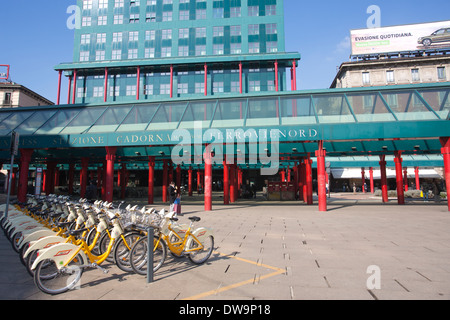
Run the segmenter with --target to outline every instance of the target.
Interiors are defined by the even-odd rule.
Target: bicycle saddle
[[[194,217],[189,217],[188,219],[194,222],[197,222],[201,220],[201,218],[200,217],[192,216]]]

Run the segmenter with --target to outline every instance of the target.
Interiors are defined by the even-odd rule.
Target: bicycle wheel
[[[122,271],[127,272],[132,272],[133,270],[130,263],[130,252],[133,245],[136,242],[144,235],[138,232],[131,232],[121,237],[120,237],[115,245],[113,253],[114,260],[116,264]]]
[[[57,268],[55,261],[49,259],[41,261],[37,266],[34,273],[34,282],[39,289],[45,293],[53,295],[60,294],[72,289],[80,285],[80,281],[83,271],[83,270],[80,266],[85,264],[81,255],[77,255],[67,266],[61,269]]]
[[[99,241],[98,250],[99,255],[100,255],[106,252],[108,247],[111,240],[110,233],[110,231],[108,232],[105,231],[101,236]],[[111,263],[114,263],[113,250],[111,250],[111,252],[108,256],[106,260],[107,261]]]
[[[148,240],[147,236],[138,240],[133,246],[131,250],[130,257],[130,263],[132,268],[135,273],[142,275],[147,275],[147,244]],[[165,260],[167,255],[167,247],[164,241],[161,240],[158,245],[153,251],[153,272],[155,272],[161,267]],[[159,237],[155,236],[154,239],[154,247],[158,241]]]
[[[207,261],[212,253],[214,246],[214,240],[213,236],[210,235],[202,242],[203,248],[202,250],[191,252],[188,257],[193,263],[198,264],[202,264]],[[199,244],[195,241],[192,241],[190,246],[188,249],[192,250],[193,249],[198,248]]]

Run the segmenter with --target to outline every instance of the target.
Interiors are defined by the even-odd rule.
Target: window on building
[[[89,51],[81,51],[80,54],[80,62],[85,62],[89,61]]]
[[[115,8],[124,7],[124,0],[115,0],[115,4],[114,6]]]
[[[266,43],[266,52],[269,53],[273,53],[278,52],[277,42],[275,41],[271,41]]]
[[[260,81],[249,81],[249,91],[252,92],[257,92],[261,91],[261,88]]]
[[[86,91],[85,87],[81,87],[83,88],[77,88],[77,98],[82,98],[86,97]]]
[[[196,9],[196,20],[202,20],[206,19],[207,15],[206,9]]]
[[[99,50],[97,51],[96,52],[96,56],[95,60],[98,61],[104,61],[105,59],[105,51],[103,50]]]
[[[206,36],[206,28],[204,27],[199,27],[201,28],[196,28],[196,38],[205,38]]]
[[[369,85],[370,83],[370,73],[368,72],[362,72],[362,79],[363,85]]]
[[[97,44],[101,44],[106,43],[106,33],[99,33],[101,34],[97,34]]]
[[[155,56],[155,48],[145,48],[145,52],[144,54],[145,56],[143,57],[148,58],[154,58]]]
[[[183,29],[179,29],[179,39],[188,39],[189,37],[189,29],[187,28],[181,28]]]
[[[129,42],[130,42],[137,41],[135,42],[139,41],[139,32],[137,31],[130,31],[129,34]]]
[[[189,56],[189,46],[179,46],[178,49],[178,56],[182,57]]]
[[[232,25],[234,26],[230,26],[230,35],[233,36],[241,36],[241,26],[239,25]]]
[[[161,57],[171,57],[171,52],[172,48],[170,47],[162,47],[161,50]]]
[[[98,19],[98,25],[100,26],[107,25],[107,16],[99,16]]]
[[[240,82],[238,81],[232,81],[231,84],[231,92],[233,93],[240,92]]]
[[[230,18],[242,17],[241,16],[241,7],[231,7],[230,10]]]
[[[160,94],[163,95],[165,94],[168,95],[170,94],[170,84],[161,84],[160,87]]]
[[[156,32],[155,30],[147,30],[145,36],[145,40],[148,41],[155,40]]]
[[[153,85],[151,84],[147,85],[145,85],[144,88],[144,94],[147,95],[153,95]]]
[[[173,15],[172,11],[164,11],[162,17],[162,21],[172,21],[172,13]]]
[[[129,49],[128,52],[128,59],[137,59],[138,57],[138,49]]]
[[[265,8],[265,15],[268,16],[272,16],[276,15],[276,5],[266,5]]]
[[[190,16],[189,10],[180,10],[179,13],[179,20],[189,20]]]
[[[258,24],[252,24],[248,26],[248,34],[251,35],[259,35],[259,31],[260,29]]]
[[[195,48],[195,52],[196,56],[201,56],[206,55],[206,45],[196,45]]]
[[[90,34],[83,34],[81,35],[81,39],[80,43],[81,45],[85,45],[90,44]]]
[[[108,0],[99,0],[99,9],[107,9],[108,7]]]
[[[133,24],[134,23],[138,23],[139,21],[139,14],[130,14],[130,16],[129,23]]]
[[[8,104],[11,103],[11,94],[10,92],[6,92],[4,96],[4,100],[3,102],[4,104]]]
[[[93,5],[93,1],[91,0],[83,0],[83,10],[88,10],[92,9]]]
[[[272,23],[270,24],[266,24],[266,34],[277,34],[277,25],[276,23]]]
[[[135,85],[127,85],[126,88],[126,95],[129,96],[136,96],[137,88],[137,86]]]
[[[394,73],[394,71],[393,70],[389,70],[387,71],[386,72],[386,81],[389,83],[391,83],[395,82]]]
[[[188,92],[188,83],[178,83],[178,94],[187,94]]]
[[[214,8],[213,11],[213,18],[215,19],[219,19],[224,18],[224,8]]]
[[[116,25],[121,24],[123,24],[123,15],[114,15],[114,22],[112,22]]]
[[[150,12],[146,13],[146,22],[156,22],[156,13],[154,12]]]
[[[94,87],[93,90],[93,97],[103,97],[104,93],[104,89],[103,86],[97,86],[99,87]]]
[[[196,94],[200,94],[204,93],[204,82],[196,82],[195,85],[195,92]]]
[[[172,39],[172,30],[170,29],[164,29],[166,30],[162,30],[162,40],[168,40]]]
[[[92,25],[92,17],[82,17],[82,27],[88,27]]]
[[[213,93],[223,93],[224,91],[224,82],[214,82],[213,85]]]
[[[411,69],[412,82],[413,81],[420,81],[419,69]]]
[[[216,55],[223,55],[224,53],[224,45],[222,44],[217,44],[213,45],[213,54]]]
[[[120,50],[112,50],[112,60],[121,60],[122,55],[122,51]]]
[[[242,52],[242,47],[241,43],[232,43],[230,46],[230,53],[233,54],[241,54]]]
[[[249,6],[248,9],[248,15],[251,16],[259,16],[259,6]]]
[[[224,36],[224,27],[222,26],[215,26],[217,27],[213,27],[213,36],[216,37],[220,37]]]
[[[437,70],[438,76],[438,80],[446,80],[446,71],[445,67],[438,67]]]
[[[260,43],[258,42],[252,42],[250,43],[249,44],[249,53],[259,53],[260,51]]]

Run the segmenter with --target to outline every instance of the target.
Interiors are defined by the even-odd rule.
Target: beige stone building
[[[10,82],[0,82],[0,108],[7,108],[24,107],[33,106],[50,105],[54,105],[54,103],[22,85],[16,83]]]
[[[428,83],[445,82],[450,81],[450,55],[435,55],[431,56],[410,57],[392,58],[381,58],[374,60],[365,60],[348,62],[342,63],[330,88],[343,88],[362,87],[381,86],[424,83]]]

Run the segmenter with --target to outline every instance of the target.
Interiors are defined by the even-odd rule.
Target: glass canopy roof
[[[176,100],[152,103],[120,104],[93,106],[83,106],[77,105],[11,109],[0,110],[0,136],[6,136],[15,131],[22,135],[60,135],[75,134],[172,130],[179,128],[194,128],[195,123],[200,121],[203,128],[230,128],[337,123],[342,124],[380,122],[439,120],[448,120],[450,110],[449,85],[445,86],[403,86],[398,89],[386,87],[382,90],[328,90],[271,95],[237,97],[183,101]]]

